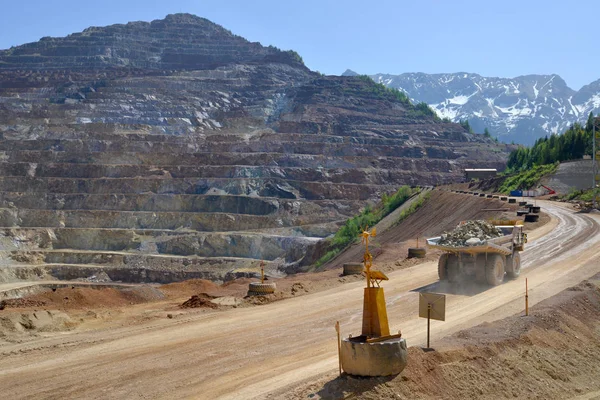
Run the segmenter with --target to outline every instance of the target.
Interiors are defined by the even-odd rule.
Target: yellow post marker
[[[528,281],[526,277],[526,284],[525,301],[525,311],[527,317],[528,315]]]
[[[342,369],[341,354],[340,329],[340,325],[339,321],[337,321],[335,327],[337,334],[338,355],[339,373],[341,377],[342,374]]]
[[[261,260],[261,265],[260,263],[261,271],[261,283],[264,283],[264,260]]]

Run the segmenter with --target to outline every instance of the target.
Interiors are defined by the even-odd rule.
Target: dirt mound
[[[5,340],[9,342],[22,341],[25,335],[31,335],[35,336],[38,332],[52,332],[70,330],[77,326],[77,322],[73,321],[68,315],[62,312],[54,310],[12,312],[0,314],[0,341]]]
[[[23,302],[31,302],[35,304],[43,303],[45,307],[51,308],[70,309],[82,309],[112,307],[118,307],[146,302],[159,299],[163,295],[157,290],[149,286],[147,287],[126,288],[122,289],[112,288],[91,288],[74,286],[70,288],[61,288],[45,291],[41,293],[23,298]]]
[[[531,309],[528,317],[517,315],[491,323],[487,323],[457,333],[444,339],[436,345],[437,351],[426,352],[416,347],[409,348],[409,364],[400,376],[368,379],[343,376],[328,381],[324,379],[310,386],[285,395],[286,399],[310,398],[315,399],[351,398],[362,399],[478,399],[517,398],[562,399],[600,390],[600,337],[597,333],[600,328],[600,284],[597,280],[584,282],[540,303]]]
[[[211,296],[205,293],[202,293],[197,295],[193,295],[192,297],[180,305],[181,308],[210,308],[214,309],[218,308],[218,305],[211,302],[211,300],[215,298],[214,296]]]
[[[220,295],[220,285],[208,280],[196,279],[167,284],[160,287],[160,291],[169,297],[180,297],[200,293],[208,293],[215,296]]]
[[[205,293],[211,296],[216,297],[233,296],[241,298],[245,296],[248,289],[248,284],[257,279],[243,278],[228,281],[220,285],[211,281],[199,279],[189,280],[160,286],[160,290],[168,297],[172,299],[180,299],[200,293]]]
[[[454,229],[441,235],[441,238],[439,242],[440,245],[458,247],[469,245],[478,245],[490,239],[502,236],[502,232],[492,224],[482,220],[477,220],[473,221],[468,221],[458,226]]]
[[[3,310],[7,308],[28,308],[41,307],[46,305],[46,301],[40,301],[28,299],[20,298],[10,299],[0,301],[0,310]]]

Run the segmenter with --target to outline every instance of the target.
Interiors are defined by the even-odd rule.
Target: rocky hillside
[[[62,38],[49,38],[0,52],[0,226],[3,262],[33,273],[48,273],[65,278],[77,278],[106,270],[112,279],[139,281],[169,281],[192,277],[223,279],[258,272],[258,261],[266,259],[271,274],[294,270],[313,261],[318,254],[319,239],[333,233],[341,222],[368,203],[404,184],[429,185],[459,180],[465,167],[504,167],[507,148],[481,136],[467,134],[460,125],[438,121],[374,82],[348,77],[325,77],[306,69],[297,53],[251,43],[202,18],[183,14],[167,16],[164,20],[94,28]]]
[[[482,132],[487,127],[493,136],[497,136],[506,143],[512,141],[531,145],[537,138],[552,134],[560,134],[575,122],[585,123],[590,112],[600,113],[600,79],[576,91],[568,87],[563,79],[556,75],[527,75],[510,79],[486,77],[470,73],[429,74],[421,73],[406,73],[400,75],[378,74],[371,77],[376,81],[405,92],[416,102],[425,102],[435,109],[441,118],[448,118],[455,122],[467,119],[476,132]],[[353,71],[346,71],[344,75],[355,75]]]

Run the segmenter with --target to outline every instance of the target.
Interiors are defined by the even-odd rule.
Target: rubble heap
[[[211,308],[215,309],[219,306],[210,301],[216,297],[209,295],[205,293],[201,293],[198,295],[194,295],[189,299],[180,305],[181,308]]]
[[[469,221],[456,227],[453,231],[442,234],[439,243],[440,245],[457,247],[466,246],[473,246],[480,245],[489,239],[499,237],[503,235],[500,229],[496,228],[494,225],[482,220],[476,220],[472,221]]]

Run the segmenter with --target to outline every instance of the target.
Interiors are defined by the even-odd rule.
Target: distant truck
[[[527,234],[523,232],[523,225],[516,225],[517,221],[502,221],[494,226],[502,231],[503,236],[487,240],[481,244],[473,246],[446,246],[438,244],[441,237],[427,239],[428,247],[445,251],[440,257],[438,263],[438,274],[441,281],[457,282],[464,279],[473,279],[479,283],[486,283],[493,286],[499,285],[503,282],[505,274],[513,280],[519,276],[521,268],[520,254],[527,240]]]

